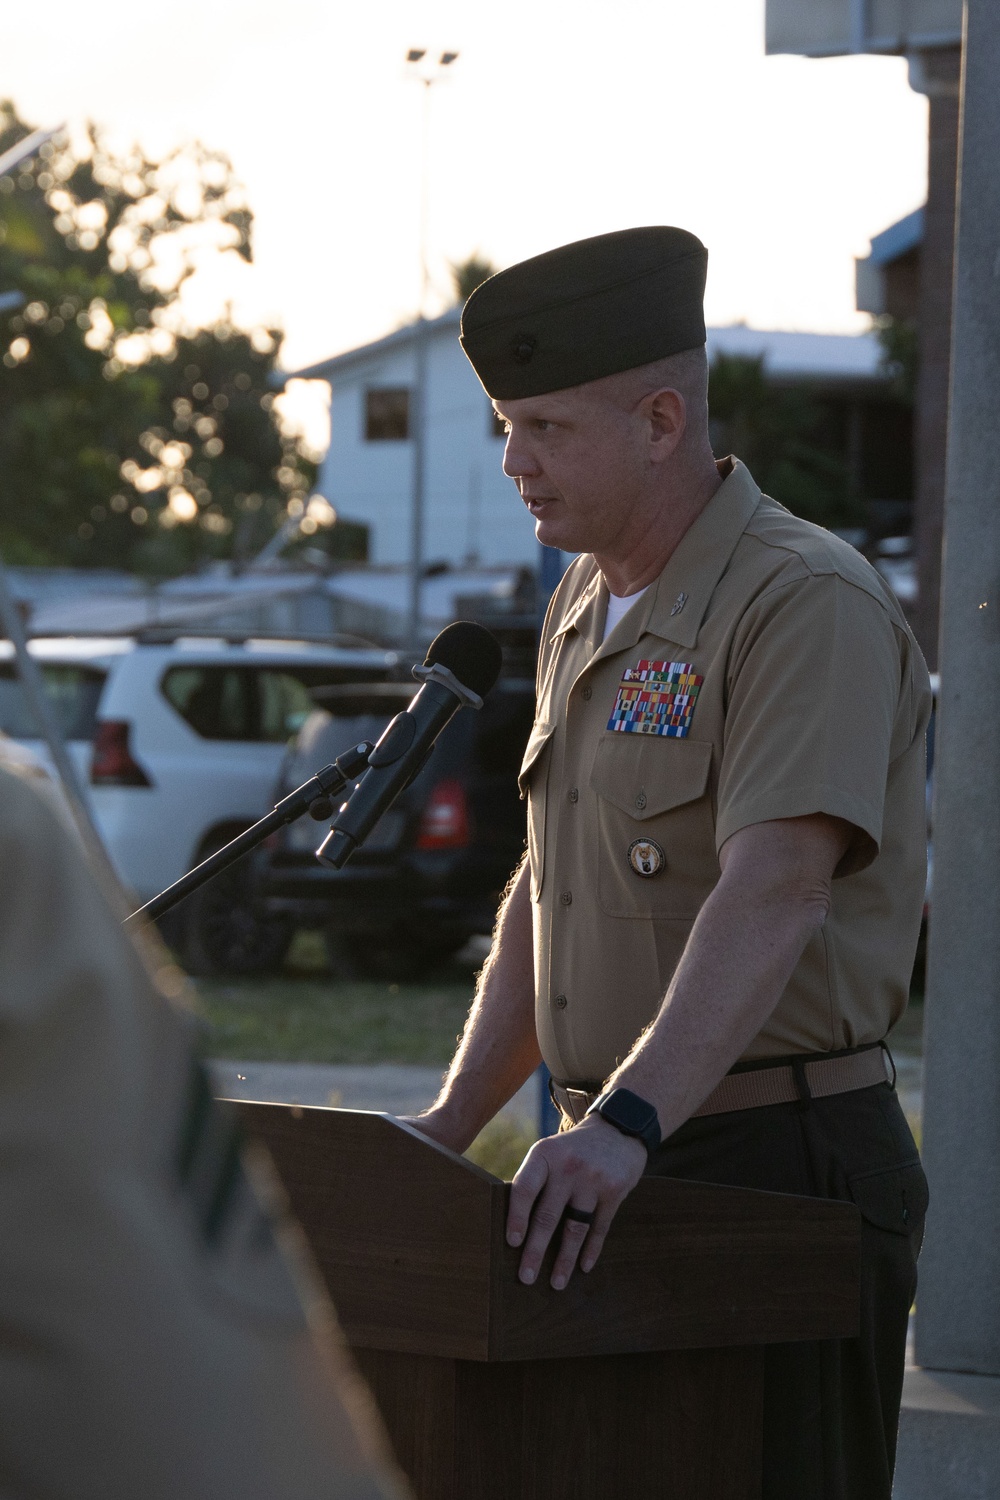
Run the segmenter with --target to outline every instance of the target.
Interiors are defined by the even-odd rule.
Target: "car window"
[[[103,670],[86,666],[48,662],[39,663],[44,684],[64,738],[68,740],[91,740],[93,736],[99,702],[106,676]],[[33,739],[43,737],[32,712],[13,662],[0,664],[0,730],[15,739]]]
[[[283,743],[297,733],[316,705],[310,691],[318,685],[358,676],[357,669],[328,666],[234,666],[192,663],[168,668],[160,687],[167,700],[196,733],[207,740],[235,740]]]
[[[271,669],[259,669],[256,673],[259,697],[259,736],[263,741],[282,743],[297,734],[314,708],[314,702],[306,685],[288,672]]]
[[[163,678],[162,690],[165,697],[188,724],[201,738],[227,741],[256,739],[253,681],[249,669],[208,665],[188,665],[169,669]]]

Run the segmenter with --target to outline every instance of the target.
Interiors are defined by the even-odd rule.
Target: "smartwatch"
[[[597,1114],[608,1123],[624,1134],[640,1140],[650,1155],[659,1147],[662,1138],[656,1109],[650,1103],[626,1088],[616,1088],[599,1096],[587,1111],[587,1115]]]

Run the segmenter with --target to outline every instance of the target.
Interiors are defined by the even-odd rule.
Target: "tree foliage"
[[[270,382],[280,336],[276,329],[239,330],[225,318],[200,331],[184,326],[179,301],[181,288],[205,254],[251,256],[251,216],[227,158],[194,144],[153,163],[136,149],[117,155],[93,128],[83,149],[51,142],[14,174],[0,178],[0,292],[20,291],[24,305],[0,314],[0,547],[11,562],[123,567],[156,574],[174,573],[208,557],[250,555],[265,543],[290,503],[302,503],[314,474],[308,458],[279,427]],[[30,132],[9,104],[0,104],[0,153]]]
[[[496,273],[499,268],[477,251],[462,262],[454,262],[450,264],[455,301],[463,304],[480,285]]]
[[[799,516],[827,527],[850,527],[864,524],[863,504],[849,493],[847,468],[843,454],[827,428],[827,415],[821,403],[805,391],[773,385],[765,375],[763,359],[717,354],[710,367],[709,404],[713,447],[717,454],[735,453],[746,463],[761,489]]]
[[[874,327],[882,352],[882,367],[892,379],[894,392],[899,400],[910,406],[915,403],[919,369],[919,345],[917,324],[915,318],[898,318],[888,314],[874,318]]]

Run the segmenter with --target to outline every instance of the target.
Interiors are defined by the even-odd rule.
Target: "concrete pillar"
[[[937,665],[940,578],[950,363],[961,50],[956,45],[919,52],[910,59],[910,84],[928,97],[928,188],[920,262],[917,314],[920,365],[915,403],[915,474],[914,529],[918,564],[919,594],[914,625],[919,640],[932,670]]]
[[[946,479],[945,540],[942,580],[941,689],[935,765],[934,870],[925,1030],[924,1159],[931,1187],[931,1207],[920,1271],[916,1332],[917,1364],[931,1369],[1000,1377],[1000,474],[994,445],[1000,414],[1000,34],[1000,7],[995,0],[967,0],[954,313],[953,372]]]

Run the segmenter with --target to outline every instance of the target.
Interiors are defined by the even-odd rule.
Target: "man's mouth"
[[[526,506],[533,515],[539,514],[546,506],[554,502],[558,498],[554,496],[535,496],[527,497],[521,496]]]

